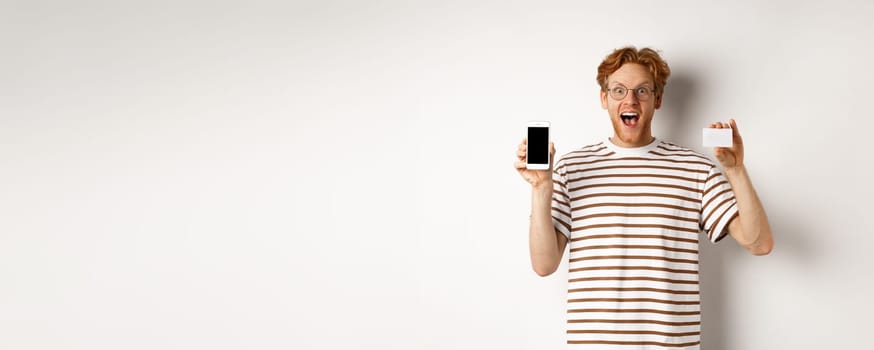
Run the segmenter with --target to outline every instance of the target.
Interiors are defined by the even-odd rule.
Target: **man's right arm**
[[[529,228],[529,246],[531,263],[534,270],[539,276],[547,276],[555,272],[559,265],[567,244],[567,237],[560,232],[556,231],[552,221],[552,201],[554,182],[552,176],[552,169],[546,170],[531,170],[526,168],[527,154],[527,140],[523,139],[517,150],[517,159],[514,165],[519,174],[532,186],[532,195],[531,212]],[[554,156],[555,150],[554,145],[550,142],[550,164],[554,164]]]
[[[559,265],[567,244],[567,239],[565,235],[556,231],[552,221],[551,209],[553,190],[553,181],[537,187],[532,187],[532,210],[529,228],[529,245],[532,267],[537,274],[545,277],[555,272]]]

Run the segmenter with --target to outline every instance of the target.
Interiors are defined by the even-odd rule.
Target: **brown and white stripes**
[[[569,238],[568,324],[567,339],[572,348],[589,349],[700,349],[700,306],[698,268],[698,235],[703,231],[711,242],[717,242],[726,236],[728,224],[737,216],[736,201],[728,181],[711,160],[689,149],[658,140],[645,147],[629,149],[617,147],[607,140],[564,155],[556,164],[554,174],[553,219],[556,229]]]

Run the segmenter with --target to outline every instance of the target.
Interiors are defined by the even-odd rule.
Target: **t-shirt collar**
[[[604,141],[607,148],[619,155],[644,155],[648,153],[653,150],[661,143],[659,139],[655,138],[648,144],[644,146],[631,148],[621,147],[616,145],[610,140],[610,136]]]

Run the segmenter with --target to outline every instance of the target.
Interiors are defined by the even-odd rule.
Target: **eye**
[[[622,96],[626,94],[627,91],[626,88],[622,87],[614,87],[612,90],[614,94],[618,96]]]
[[[639,96],[645,96],[649,94],[649,89],[645,87],[640,87],[635,90],[635,94],[636,94]]]

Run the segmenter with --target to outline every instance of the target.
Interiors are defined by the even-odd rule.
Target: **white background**
[[[511,166],[526,120],[551,120],[559,154],[611,135],[607,114],[599,106],[595,67],[612,49],[631,44],[658,48],[672,68],[664,105],[655,115],[655,136],[700,150],[700,129],[712,121],[736,118],[747,147],[746,162],[775,230],[776,247],[770,256],[754,258],[729,239],[717,245],[702,244],[704,350],[864,348],[870,342],[872,213],[871,156],[874,8],[870,1],[749,1],[715,2],[324,1],[271,3],[192,1],[0,1],[0,349],[561,349],[564,343],[566,264],[548,278],[537,277],[529,266],[527,246],[528,188]]]

